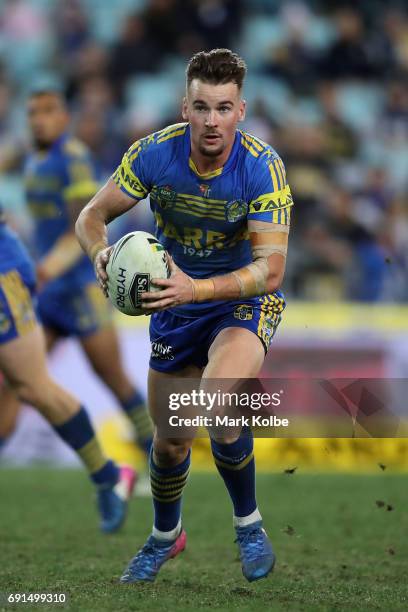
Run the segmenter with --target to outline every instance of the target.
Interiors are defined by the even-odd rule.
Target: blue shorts
[[[202,368],[208,364],[208,350],[216,337],[222,329],[232,327],[241,327],[249,330],[259,337],[266,353],[281,319],[282,313],[285,307],[285,301],[281,294],[270,294],[257,298],[251,298],[246,301],[236,301],[224,302],[211,308],[203,309],[198,316],[184,316],[173,313],[170,309],[151,315],[150,334],[151,348],[150,367],[155,370],[166,372],[175,372],[187,366],[192,365]]]
[[[33,298],[35,286],[35,270],[27,252],[15,234],[4,224],[0,222],[0,344],[4,344],[33,330],[37,323]]]
[[[38,314],[41,322],[44,327],[52,330],[60,336],[69,336],[84,337],[94,333],[111,323],[112,319],[112,309],[109,302],[104,296],[98,284],[94,281],[72,284],[68,283],[61,288],[60,284],[56,287],[51,283],[45,286],[38,296]]]

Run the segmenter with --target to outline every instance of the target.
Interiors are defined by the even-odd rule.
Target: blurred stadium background
[[[0,197],[9,214],[10,222],[30,245],[30,219],[25,207],[21,178],[22,163],[29,144],[25,121],[25,99],[31,88],[56,84],[66,89],[76,134],[92,149],[103,182],[119,162],[123,151],[138,137],[180,120],[180,101],[183,94],[185,61],[197,50],[228,46],[243,55],[250,69],[244,92],[249,107],[244,128],[275,146],[285,162],[295,202],[285,287],[288,304],[277,338],[265,364],[264,375],[284,377],[351,378],[407,378],[408,368],[408,19],[405,1],[356,0],[352,2],[331,1],[221,0],[0,0]],[[377,462],[407,468],[408,448],[404,440],[315,440],[257,440],[259,468],[275,470],[277,465],[351,469],[378,469]],[[119,459],[141,460],[132,450],[131,437],[111,397],[92,376],[75,345],[69,341],[59,346],[51,358],[51,369],[60,382],[77,393],[90,408],[109,451]],[[43,459],[71,463],[73,459],[33,410],[24,410],[17,431],[4,450],[3,459],[23,463]],[[146,319],[118,318],[129,373],[145,388],[149,348]],[[152,230],[149,206],[143,202],[111,227],[111,240],[135,228]],[[204,468],[212,464],[205,441],[197,441],[194,465]]]

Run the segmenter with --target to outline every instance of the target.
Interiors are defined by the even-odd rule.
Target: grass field
[[[278,558],[274,574],[267,579],[250,585],[242,576],[232,529],[230,505],[221,481],[216,475],[193,473],[185,494],[184,524],[188,534],[188,548],[182,556],[166,564],[154,585],[120,586],[117,581],[126,563],[144,541],[151,524],[151,500],[135,498],[128,521],[120,534],[104,537],[97,532],[92,490],[82,472],[70,471],[5,469],[0,472],[0,592],[65,592],[69,594],[69,604],[64,609],[86,611],[172,610],[187,611],[203,609],[253,611],[291,610],[408,610],[408,536],[407,481],[405,476],[385,472],[370,476],[261,474],[258,478],[258,500]],[[60,609],[64,607],[37,605],[37,609]],[[33,606],[21,605],[17,609],[27,609]],[[0,609],[10,610],[2,603]]]

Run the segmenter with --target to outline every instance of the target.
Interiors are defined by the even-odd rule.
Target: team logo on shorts
[[[248,211],[248,207],[247,203],[243,200],[235,200],[227,203],[226,206],[226,217],[229,222],[234,222],[240,220],[246,216]]]
[[[152,353],[151,351],[151,357],[155,359],[170,361],[174,360],[173,348],[172,346],[162,342],[156,342],[152,341],[151,344]]]
[[[254,315],[253,311],[253,307],[249,305],[240,305],[235,308],[234,312],[234,316],[235,318],[243,321],[248,320],[252,320]]]
[[[177,197],[177,193],[173,190],[171,186],[167,185],[167,186],[157,188],[152,195],[156,198],[159,205],[162,209],[172,208],[176,202]]]
[[[260,331],[260,335],[267,347],[269,347],[276,330],[277,324],[276,318],[270,313],[266,313],[262,322]]]

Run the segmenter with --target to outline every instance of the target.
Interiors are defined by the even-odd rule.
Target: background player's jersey
[[[270,146],[245,132],[237,130],[232,151],[224,167],[206,174],[199,173],[190,157],[190,129],[188,124],[175,124],[134,143],[126,153],[113,178],[122,191],[137,200],[143,199],[149,192],[151,209],[155,217],[157,237],[170,253],[179,267],[193,278],[204,278],[232,271],[249,264],[252,260],[250,243],[248,238],[247,223],[249,219],[286,224],[290,223],[290,208],[293,203],[289,187],[286,183],[285,169],[278,155]],[[195,309],[198,305],[188,305],[176,309],[186,311]]]
[[[95,171],[89,153],[84,145],[67,134],[63,134],[46,153],[37,152],[30,155],[26,161],[25,170],[25,187],[27,202],[34,222],[35,242],[35,256],[41,258],[51,250],[57,240],[70,229],[69,205],[72,200],[92,197],[98,189]],[[94,278],[93,267],[87,257],[83,256],[73,267],[50,284],[63,286],[68,282],[81,281]]]
[[[15,234],[9,229],[5,223],[1,222],[0,227],[0,344],[8,342],[33,330],[36,323],[36,318],[32,298],[35,286],[35,271],[27,252]]]

